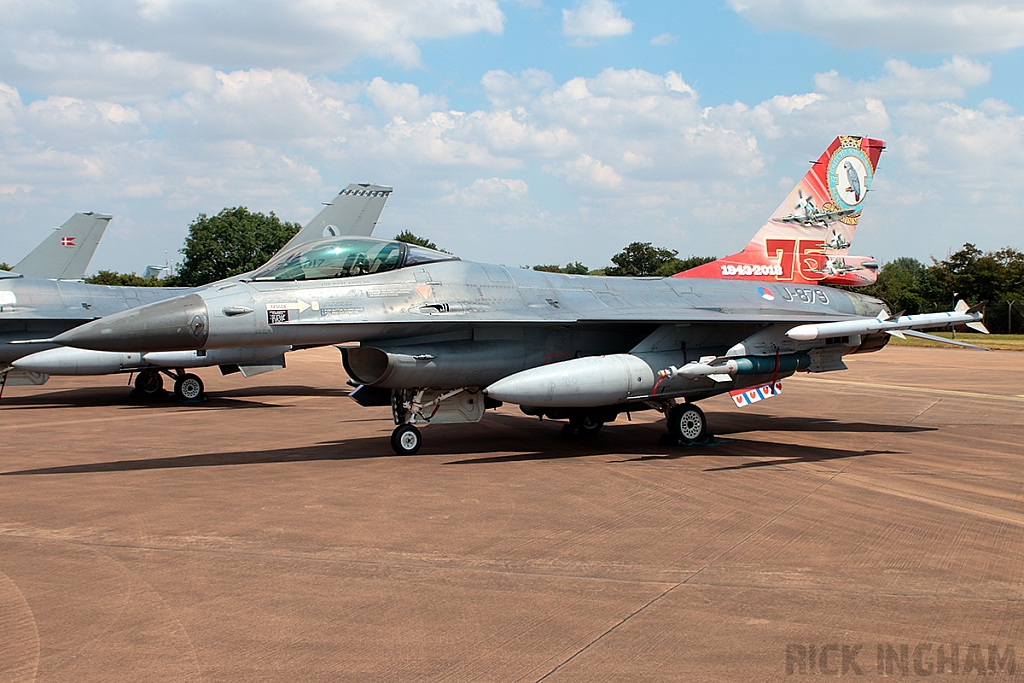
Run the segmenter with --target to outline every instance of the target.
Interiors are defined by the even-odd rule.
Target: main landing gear
[[[201,379],[195,374],[181,372],[174,381],[174,395],[179,401],[191,403],[205,400],[205,394],[204,385]]]
[[[169,370],[160,370],[149,369],[139,372],[134,381],[134,388],[133,395],[146,399],[150,399],[166,395],[164,390],[162,373],[174,380],[173,391],[175,397],[179,402],[188,403],[194,403],[201,402],[206,400],[204,385],[201,379],[197,375],[185,372],[181,369]]]
[[[703,440],[707,435],[707,421],[703,411],[694,404],[686,403],[680,403],[667,412],[667,418],[669,434],[681,444],[688,444]]]
[[[155,370],[144,370],[137,375],[134,381],[134,393],[144,398],[152,398],[166,393],[163,389],[163,379],[160,373]]]
[[[605,424],[605,420],[600,418],[597,414],[591,413],[575,413],[570,416],[569,421],[562,429],[562,435],[565,437],[585,437],[597,434]]]

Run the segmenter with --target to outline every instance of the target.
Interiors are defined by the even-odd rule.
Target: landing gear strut
[[[391,403],[394,422],[397,426],[391,437],[391,446],[397,455],[413,455],[420,449],[422,438],[420,432],[414,425],[468,423],[480,421],[488,404],[478,387],[460,387],[456,388],[417,388],[397,390],[392,391]]]

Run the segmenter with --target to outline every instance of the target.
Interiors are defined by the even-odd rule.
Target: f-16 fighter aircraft
[[[852,256],[848,253],[884,144],[881,140],[851,136],[839,136],[831,143],[782,204],[742,251],[675,275],[681,278],[709,278],[763,280],[795,285],[819,284],[830,285],[865,286],[876,282],[879,265],[873,257]]]
[[[882,349],[891,334],[958,323],[981,326],[982,310],[961,305],[953,312],[891,319],[882,301],[867,296],[814,285],[779,285],[747,280],[597,277],[557,274],[463,261],[452,255],[393,241],[362,238],[334,238],[302,245],[281,254],[247,278],[107,317],[57,336],[56,343],[114,353],[140,347],[155,352],[341,344],[344,368],[358,386],[351,396],[362,405],[390,405],[397,426],[390,441],[396,453],[416,453],[422,441],[417,425],[479,421],[487,408],[505,402],[518,403],[527,414],[570,420],[571,429],[594,432],[623,412],[656,409],[667,415],[670,433],[683,442],[702,439],[706,432],[705,418],[696,401],[730,391],[739,406],[780,392],[780,381],[797,371],[824,372],[845,369],[842,356]]]
[[[75,214],[43,240],[37,247],[14,266],[12,270],[27,277],[57,280],[82,280],[86,269],[112,216],[89,212]]]
[[[100,317],[192,291],[182,288],[117,287],[40,280],[17,272],[0,272],[0,374],[5,384],[42,384],[52,375],[96,375],[138,371],[134,388],[146,396],[162,392],[164,374],[174,379],[174,391],[179,400],[201,400],[204,393],[203,383],[197,375],[184,371],[191,368],[219,366],[224,373],[240,371],[246,377],[284,367],[284,353],[292,349],[290,345],[277,345],[170,354],[148,353],[149,349],[137,346],[125,353],[109,353],[62,347],[41,340]],[[365,184],[350,184],[294,237],[282,251],[309,241],[344,235],[370,236],[392,188]],[[105,225],[110,216],[97,216]]]

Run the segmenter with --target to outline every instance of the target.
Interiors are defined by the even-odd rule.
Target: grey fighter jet
[[[882,349],[890,334],[953,323],[980,325],[981,311],[964,306],[954,312],[890,319],[882,301],[864,295],[813,285],[791,286],[752,281],[596,277],[556,274],[463,261],[452,255],[393,241],[364,238],[331,238],[291,248],[248,277],[107,317],[58,335],[53,342],[115,354],[141,348],[156,352],[216,352],[222,349],[340,344],[345,371],[358,387],[351,396],[362,405],[390,405],[397,426],[390,441],[397,454],[415,454],[423,440],[417,425],[479,421],[487,408],[512,401],[528,414],[570,420],[570,430],[593,432],[622,413],[656,408],[667,416],[670,434],[682,442],[704,438],[707,422],[695,402],[728,391],[739,404],[773,395],[781,389],[780,380],[798,371],[823,372],[844,369],[843,355]]]
[[[284,367],[284,353],[291,350],[291,345],[260,345],[255,348],[221,349],[215,352],[155,354],[126,340],[131,350],[119,353],[100,352],[59,346],[46,340],[67,330],[101,317],[186,293],[193,290],[177,288],[115,287],[43,280],[17,272],[0,271],[0,373],[5,384],[42,384],[52,375],[95,375],[137,371],[135,389],[146,396],[162,392],[163,374],[175,379],[175,393],[181,400],[200,400],[204,391],[201,378],[184,370],[191,368],[219,366],[224,373],[239,371],[248,376]],[[284,251],[306,242],[342,235],[371,235],[392,187],[365,184],[350,184],[294,237]],[[216,285],[222,286],[235,280],[231,278]],[[110,216],[96,216],[106,222]]]
[[[37,247],[14,266],[13,271],[28,277],[57,280],[82,280],[101,238],[112,216],[88,212],[75,214],[43,240]]]

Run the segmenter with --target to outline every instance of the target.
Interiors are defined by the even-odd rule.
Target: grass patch
[[[994,334],[987,335],[979,333],[964,333],[956,332],[956,340],[974,344],[992,349],[1019,351],[1024,351],[1024,335]],[[896,337],[891,337],[889,344],[896,346],[926,347],[954,349],[959,347],[929,340],[908,337],[904,340]],[[928,332],[937,336],[948,338],[952,336],[950,332]]]

